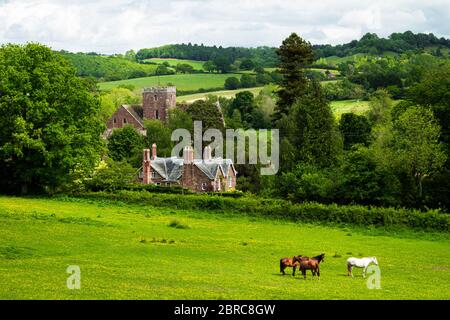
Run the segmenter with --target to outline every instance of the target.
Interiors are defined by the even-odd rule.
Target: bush
[[[235,214],[309,222],[318,221],[336,223],[346,223],[360,225],[370,225],[388,227],[406,227],[416,229],[448,232],[450,228],[450,215],[434,210],[423,212],[416,210],[374,207],[368,207],[357,205],[338,205],[334,204],[326,205],[313,202],[307,202],[299,204],[295,204],[285,200],[275,199],[267,199],[255,197],[243,197],[239,198],[225,197],[218,195],[189,194],[182,197],[175,194],[165,194],[142,191],[141,192],[121,190],[113,193],[103,192],[84,193],[77,196],[89,199],[102,199],[117,200],[132,203],[150,205],[156,207],[167,207],[176,209],[199,210],[211,210]]]

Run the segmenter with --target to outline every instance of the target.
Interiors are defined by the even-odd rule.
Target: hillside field
[[[223,88],[226,78],[235,76],[239,78],[240,74],[181,74],[173,75],[155,76],[132,79],[100,83],[99,86],[101,90],[110,90],[121,85],[132,85],[137,89],[141,89],[145,87],[172,84],[176,86],[178,90],[185,91],[192,90],[216,88]]]
[[[90,200],[70,198],[50,199],[40,198],[36,199],[0,196],[0,299],[300,299],[450,299],[450,238],[448,234],[419,232],[403,230],[398,232],[370,228],[307,224],[234,215],[223,213],[177,210],[101,200]],[[289,269],[285,277],[279,274],[279,261],[281,257],[297,255],[316,255],[323,252],[327,255],[321,266],[321,281],[312,280],[309,272],[306,282],[301,276],[292,277]],[[377,256],[381,272],[381,289],[369,291],[359,269],[355,271],[355,279],[346,276],[346,259],[350,256]],[[68,265],[78,265],[81,271],[81,289],[69,290],[66,285]]]
[[[165,62],[167,62],[170,66],[175,67],[179,64],[186,64],[191,65],[194,69],[195,70],[203,70],[204,61],[190,60],[181,59],[169,58],[153,58],[145,60],[151,62],[158,64],[161,64]]]
[[[190,103],[195,102],[193,101],[205,99],[208,95],[214,95],[219,97],[230,98],[234,98],[238,92],[249,91],[253,93],[255,97],[256,96],[257,96],[264,87],[256,87],[254,88],[248,88],[233,90],[224,90],[216,91],[205,93],[200,93],[188,95],[180,96],[177,97],[177,101],[180,102],[184,101]]]

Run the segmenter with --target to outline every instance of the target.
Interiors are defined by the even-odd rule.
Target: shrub
[[[375,207],[366,207],[358,205],[342,205],[331,204],[327,205],[313,202],[307,202],[296,204],[289,201],[278,199],[267,199],[247,196],[238,198],[224,197],[219,195],[187,194],[181,197],[175,194],[152,193],[145,191],[133,191],[121,190],[113,193],[103,192],[93,192],[80,194],[79,196],[88,199],[115,200],[133,203],[149,205],[156,207],[167,207],[176,209],[197,210],[213,210],[217,212],[223,212],[244,215],[309,222],[318,221],[336,223],[346,223],[360,225],[370,225],[388,227],[405,227],[424,230],[431,230],[448,232],[450,228],[450,215],[434,210],[423,212],[416,210]]]

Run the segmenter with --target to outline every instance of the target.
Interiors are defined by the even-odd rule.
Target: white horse
[[[363,276],[365,279],[365,275],[368,265],[372,262],[376,265],[378,265],[378,261],[377,261],[376,257],[365,257],[360,259],[352,257],[348,259],[347,260],[348,276],[353,276],[352,270],[354,268],[352,267],[363,268]]]

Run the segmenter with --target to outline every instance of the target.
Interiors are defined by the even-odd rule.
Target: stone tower
[[[160,120],[164,122],[168,122],[168,117],[169,115],[168,110],[176,107],[176,87],[153,87],[149,88],[145,88],[143,91],[143,119],[151,119]]]

